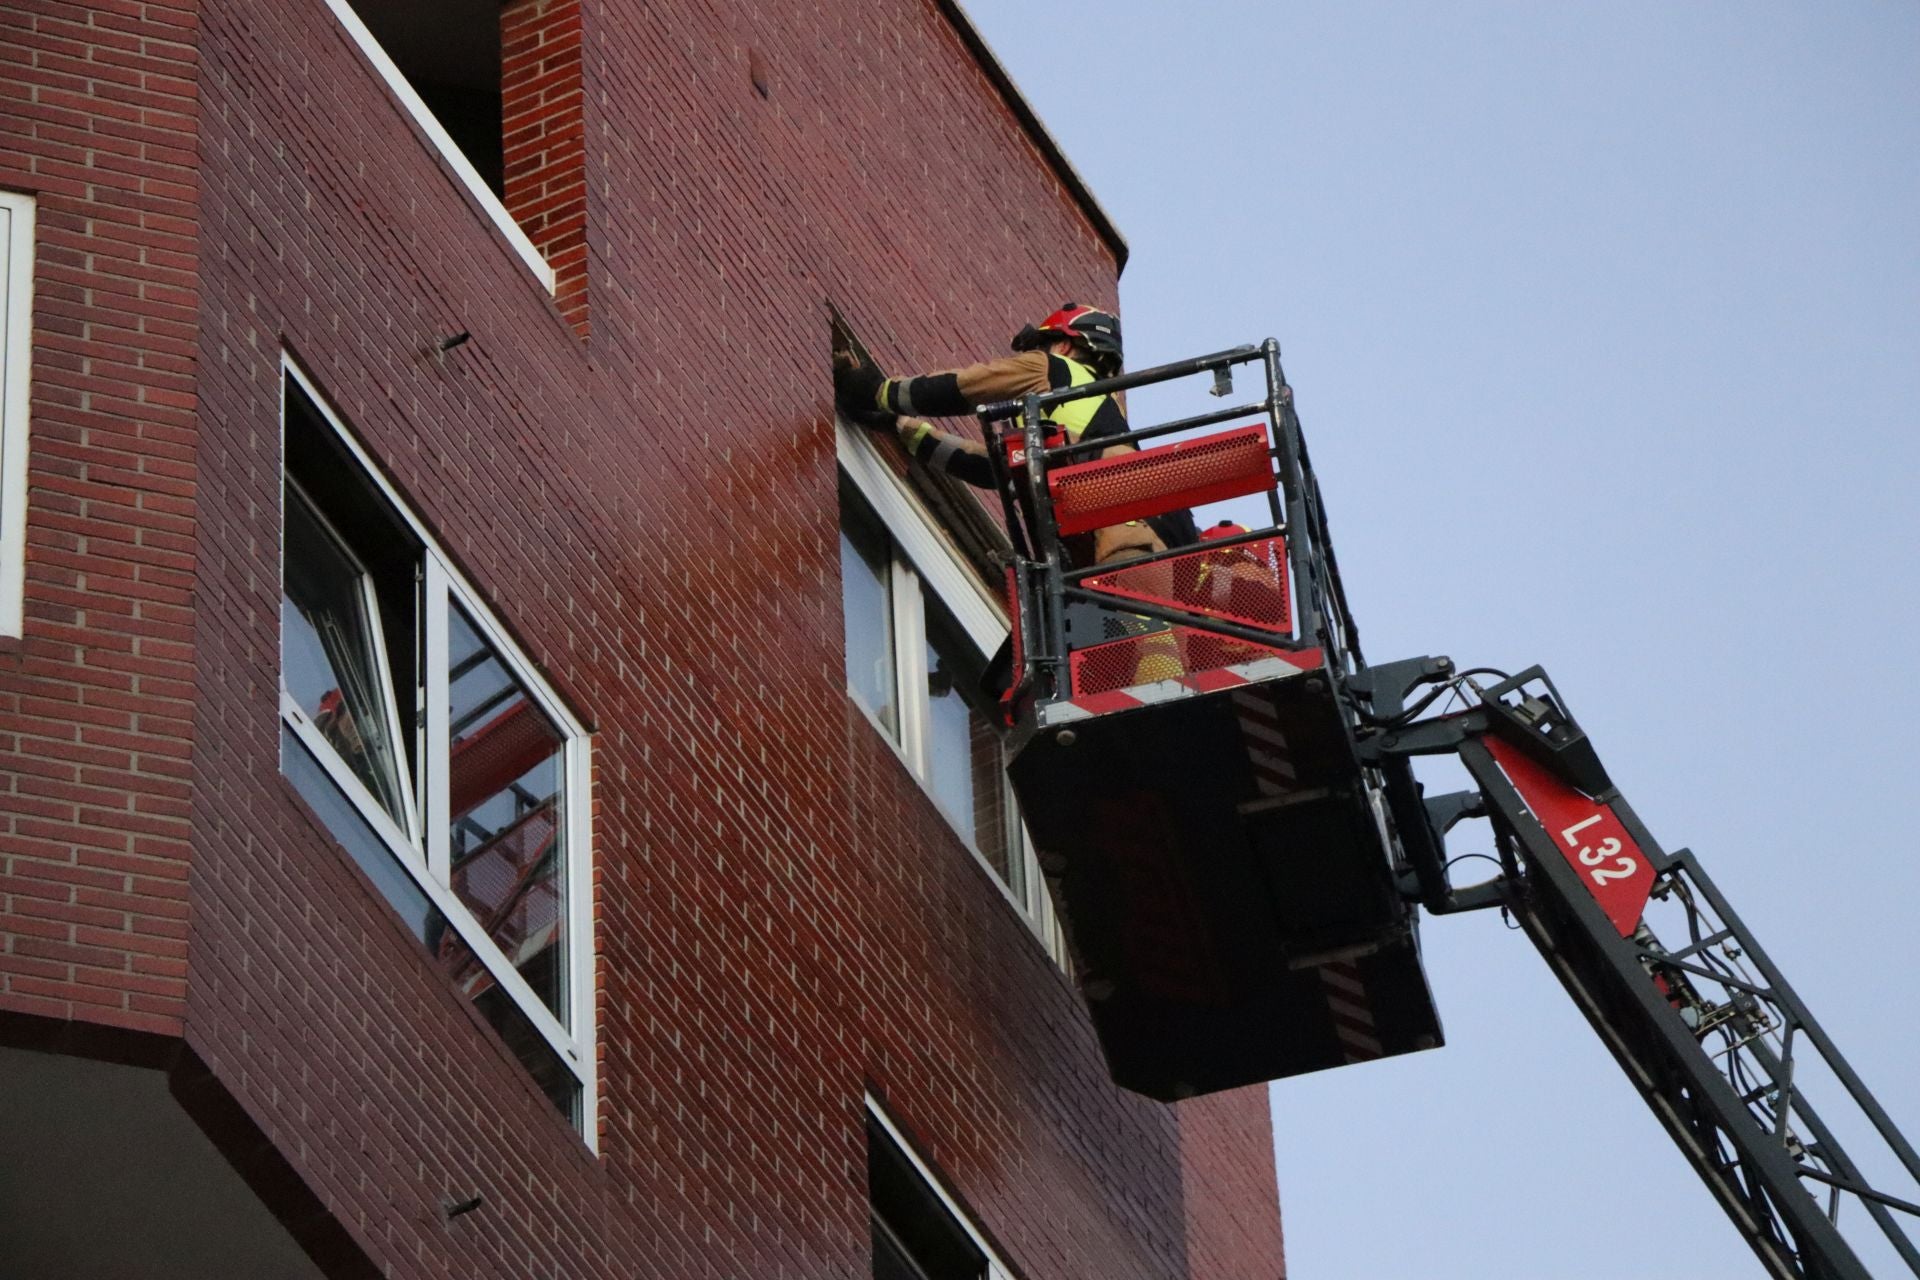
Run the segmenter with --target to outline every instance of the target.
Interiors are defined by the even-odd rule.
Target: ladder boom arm
[[[1116,1082],[1165,1099],[1438,1046],[1442,1032],[1418,952],[1418,910],[1447,914],[1496,906],[1509,910],[1769,1272],[1786,1280],[1861,1280],[1902,1270],[1920,1280],[1920,1252],[1906,1234],[1920,1211],[1920,1159],[1693,856],[1666,851],[1639,820],[1544,672],[1459,671],[1444,657],[1368,665],[1346,600],[1321,494],[1275,340],[981,408],[1011,541],[1017,636],[1009,770],[1074,939],[1085,994]],[[1206,374],[1224,401],[1241,366],[1257,367],[1265,397],[1092,441],[1050,443],[1044,411],[1055,404]],[[1137,559],[1078,564],[1061,537],[1232,495],[1265,494],[1269,524]],[[1492,826],[1500,876],[1456,889],[1445,841],[1464,817],[1484,817]],[[1426,798],[1412,766],[1420,755],[1456,755],[1474,780],[1473,792]],[[1447,694],[1470,695],[1465,712],[1428,713]],[[1175,443],[1170,438],[1250,417],[1256,421]],[[1117,442],[1148,448],[1098,460]]]
[[[1664,851],[1605,774],[1597,756],[1538,668],[1482,692],[1480,705],[1463,714],[1383,727],[1363,750],[1391,781],[1410,755],[1456,753],[1474,780],[1508,870],[1493,886],[1433,894],[1430,877],[1407,880],[1433,910],[1458,910],[1496,900],[1511,913],[1772,1276],[1862,1280],[1879,1273],[1862,1258],[1899,1262],[1920,1278],[1920,1252],[1907,1235],[1920,1204],[1877,1185],[1849,1151],[1835,1120],[1881,1176],[1904,1174],[1920,1186],[1920,1158],[1692,854]],[[1409,833],[1405,797],[1393,809],[1408,850],[1427,842],[1442,845],[1446,821],[1472,802],[1452,796],[1422,807],[1425,829]]]

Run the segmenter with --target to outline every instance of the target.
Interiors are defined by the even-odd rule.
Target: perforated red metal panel
[[[501,790],[556,750],[560,739],[530,701],[523,698],[488,723],[452,742],[450,765],[450,808],[452,816],[459,819],[475,806]]]
[[[1047,476],[1056,522],[1062,536],[1081,533],[1200,504],[1269,490],[1274,485],[1266,426],[1256,424],[1178,443],[1059,468]]]
[[[1188,627],[1175,625],[1077,650],[1070,656],[1074,697],[1081,697],[1249,662],[1281,650]]]
[[[1122,597],[1162,604],[1287,636],[1292,633],[1285,542],[1274,536],[1217,550],[1200,550],[1147,565],[1120,568],[1086,579],[1084,587]]]

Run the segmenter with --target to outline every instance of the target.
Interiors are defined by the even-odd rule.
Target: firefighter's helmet
[[[1109,312],[1069,302],[1037,323],[1026,326],[1013,338],[1012,347],[1015,351],[1035,350],[1061,339],[1072,341],[1086,351],[1092,364],[1105,376],[1119,371],[1123,357],[1120,323],[1117,316]]]

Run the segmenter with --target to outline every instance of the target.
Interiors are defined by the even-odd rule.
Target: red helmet
[[[1062,338],[1071,341],[1088,352],[1097,368],[1109,373],[1119,370],[1123,357],[1120,323],[1117,317],[1109,312],[1069,302],[1043,319],[1039,324],[1026,326],[1011,340],[1014,351],[1036,350]]]
[[[1223,549],[1209,552],[1202,562],[1202,575],[1206,573],[1208,564],[1225,565],[1237,560],[1249,561],[1257,564],[1261,564],[1260,543],[1240,543]],[[1199,541],[1202,545],[1219,540],[1242,536],[1251,532],[1247,526],[1230,520],[1222,520],[1218,524],[1200,532]]]

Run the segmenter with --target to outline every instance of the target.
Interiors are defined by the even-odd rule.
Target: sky
[[[966,0],[967,9],[1131,244],[1120,295],[1132,368],[1276,336],[1327,501],[1335,545],[1370,660],[1445,653],[1462,665],[1546,666],[1634,808],[1667,848],[1691,847],[1897,1122],[1920,1139],[1920,1043],[1912,976],[1920,966],[1920,859],[1910,818],[1910,734],[1920,715],[1911,638],[1919,611],[1920,476],[1920,6],[1907,0],[1705,0],[1600,4]],[[1425,921],[1421,938],[1449,1044],[1441,1050],[1279,1082],[1270,1092],[1292,1280],[1759,1275],[1758,1264],[1522,936],[1479,913]]]

